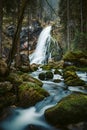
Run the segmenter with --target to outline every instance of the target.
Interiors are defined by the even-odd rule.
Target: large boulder
[[[0,111],[1,109],[0,113],[7,107],[15,104],[16,102],[16,95],[12,94],[14,93],[8,92],[3,95],[5,96],[1,95],[0,96]]]
[[[43,72],[38,75],[40,76],[38,76],[40,80],[46,80],[53,79],[53,75],[54,76],[52,72],[50,71],[46,71],[48,72]]]
[[[48,92],[47,92],[38,85],[34,83],[30,82],[26,82],[22,84],[18,87],[19,89],[19,94],[18,92],[19,97],[19,101],[18,105],[22,107],[26,107],[24,108],[35,105],[36,103],[42,100],[49,95]]]
[[[25,81],[26,81],[34,83],[42,87],[43,83],[39,80],[33,77],[26,73],[22,74],[21,76],[24,82]]]
[[[46,80],[53,79],[53,75],[54,76],[52,72],[51,71],[47,71],[45,74],[46,78]]]
[[[74,71],[64,71],[63,73],[64,81],[67,86],[81,86],[85,85],[85,82],[77,76],[76,72]]]
[[[56,126],[57,125],[59,124],[64,125],[76,123],[83,121],[86,121],[87,119],[87,95],[81,94],[73,94],[69,95],[68,97],[66,97],[60,101],[57,105],[45,111],[45,116],[47,121],[52,124]]]
[[[63,60],[66,62],[68,62],[72,63],[77,66],[79,67],[83,66],[81,67],[87,66],[87,54],[85,54],[85,53],[81,51],[77,51],[73,52],[74,51],[70,51],[68,52],[63,56]]]
[[[23,82],[23,78],[21,77],[22,76],[17,73],[10,73],[7,78],[7,80],[11,82],[12,84],[19,85]]]

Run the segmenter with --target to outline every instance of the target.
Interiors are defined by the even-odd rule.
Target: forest
[[[0,130],[87,130],[87,0],[10,0],[0,0]]]

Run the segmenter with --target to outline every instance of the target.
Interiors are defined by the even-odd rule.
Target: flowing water
[[[49,57],[49,52],[50,54],[49,50],[50,42],[51,35],[50,34],[51,30],[51,26],[49,26],[44,29],[43,30],[40,35],[38,41],[35,51],[33,54],[31,54],[29,58],[30,58],[30,62],[31,64],[34,63],[38,64],[42,64],[46,63]]]
[[[49,92],[50,96],[45,98],[45,99],[40,102],[39,102],[34,106],[26,109],[16,108],[10,109],[11,113],[11,114],[6,120],[1,123],[1,127],[2,129],[0,130],[63,130],[61,129],[57,129],[52,126],[46,122],[44,115],[44,111],[49,108],[56,105],[62,98],[72,93],[74,92],[72,91],[80,92],[85,93],[83,92],[87,93],[87,92],[85,89],[84,91],[80,88],[78,86],[76,87],[72,87],[72,89],[66,90],[64,89],[65,87],[62,76],[56,75],[54,75],[54,79],[58,78],[62,80],[61,81],[60,83],[55,83],[49,80],[50,81],[42,81],[43,83],[43,88]],[[38,78],[38,74],[43,71],[41,69],[37,70],[38,71],[32,73],[31,75],[36,78]],[[84,79],[85,82],[86,75],[82,73],[78,74],[79,76]],[[73,130],[80,130],[79,129],[74,129],[76,128],[72,129]],[[76,89],[77,87],[77,91]],[[83,130],[82,128],[81,130]]]
[[[0,123],[0,130],[61,130],[55,128],[46,122],[44,115],[45,110],[56,105],[61,99],[73,93],[73,91],[78,92],[87,93],[87,90],[85,90],[80,86],[75,87],[71,86],[66,90],[66,86],[65,86],[63,77],[59,75],[54,75],[54,79],[61,79],[61,82],[59,83],[55,83],[51,80],[47,81],[42,81],[43,83],[43,88],[49,92],[50,96],[45,98],[45,99],[40,102],[39,102],[34,106],[26,109],[16,108],[11,108],[10,111],[10,116],[6,118],[3,122]],[[31,65],[33,63],[40,64],[45,63],[47,59],[48,60],[49,56],[51,59],[51,55],[49,51],[50,41],[50,37],[51,26],[47,27],[41,32],[35,52],[30,56]],[[81,72],[77,72],[78,76],[86,82],[87,82],[87,76],[86,74]],[[34,72],[31,74],[33,77],[38,78],[39,73],[43,72],[44,71],[40,68],[35,72]],[[79,129],[75,128],[73,129],[69,129],[72,130],[81,130]],[[84,129],[80,129],[82,130]]]

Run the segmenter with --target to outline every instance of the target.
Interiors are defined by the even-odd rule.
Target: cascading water
[[[51,30],[51,26],[49,26],[44,29],[43,30],[40,35],[38,41],[35,52],[32,54],[31,54],[29,58],[30,58],[30,62],[31,64],[34,63],[38,64],[42,64],[46,63],[49,57],[50,52],[49,51],[50,41],[51,35],[50,34]]]
[[[51,81],[43,81],[43,88],[49,92],[50,96],[45,98],[45,99],[40,102],[38,102],[35,106],[25,109],[19,109],[21,108],[14,109],[16,108],[11,109],[10,115],[11,116],[6,119],[6,120],[1,122],[0,125],[0,130],[65,130],[61,128],[57,129],[53,127],[49,124],[46,121],[44,115],[45,110],[46,110],[51,107],[55,105],[64,97],[72,93],[73,91],[78,92],[86,93],[87,95],[87,91],[82,89],[78,88],[78,85],[77,87],[73,87],[71,88],[70,86],[69,90],[64,89],[64,83],[62,77],[63,76],[57,75],[54,74],[54,79],[61,79],[61,82],[59,83],[55,83]],[[41,74],[42,70],[40,69],[36,71],[31,74],[34,78],[37,78],[40,72]],[[84,81],[87,81],[87,77],[85,73],[79,73],[77,72],[81,79],[84,79]],[[71,128],[68,130],[82,130],[84,129],[80,129],[76,127],[74,128],[76,129]],[[86,130],[85,128],[84,130]]]

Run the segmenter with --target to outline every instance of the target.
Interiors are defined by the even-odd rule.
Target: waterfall
[[[40,35],[38,40],[35,52],[32,54],[31,54],[29,58],[30,58],[30,64],[34,63],[39,64],[43,64],[47,63],[47,62],[49,58],[50,52],[49,51],[50,41],[51,35],[50,34],[51,30],[51,26],[49,26],[44,29],[43,30]]]

